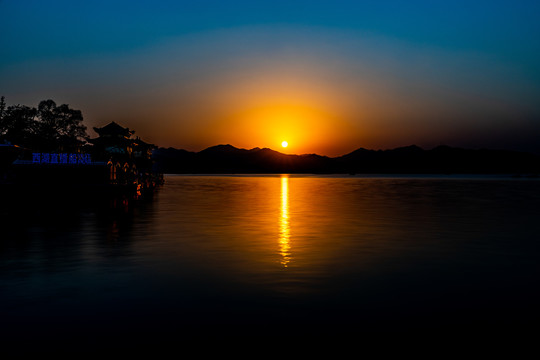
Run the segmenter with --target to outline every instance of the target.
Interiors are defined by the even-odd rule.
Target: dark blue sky
[[[117,119],[159,144],[196,150],[222,142],[244,147],[265,146],[274,147],[274,138],[264,138],[270,129],[292,138],[291,151],[336,154],[353,150],[358,147],[386,148],[414,143],[426,147],[444,143],[457,146],[537,149],[540,118],[540,1],[193,1],[22,1],[0,0],[0,95],[4,95],[8,104],[19,103],[34,105],[47,98],[81,109],[89,127]],[[306,127],[323,129],[306,131]]]

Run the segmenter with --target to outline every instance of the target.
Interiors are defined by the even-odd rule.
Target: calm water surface
[[[1,207],[0,277],[3,338],[48,339],[59,338],[96,343],[112,337],[120,341],[137,338],[154,341],[185,332],[232,331],[353,329],[357,331],[404,331],[412,329],[484,328],[519,329],[540,320],[538,278],[540,274],[540,180],[534,179],[408,177],[242,176],[170,176],[152,199],[128,202],[73,195],[63,199],[54,194],[32,197],[19,194],[4,197]]]

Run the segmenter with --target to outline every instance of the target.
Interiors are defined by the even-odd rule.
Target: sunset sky
[[[267,147],[287,153],[316,153],[335,157],[359,148],[384,149],[415,144],[428,149],[441,144],[474,148],[504,148],[540,152],[540,1],[316,1],[84,1],[62,1],[0,0],[0,95],[5,95],[7,103],[37,106],[40,100],[51,99],[82,111],[88,129],[115,121],[136,131],[136,135],[157,145],[197,151],[220,143],[242,148]],[[281,147],[282,140],[290,144],[285,150]]]

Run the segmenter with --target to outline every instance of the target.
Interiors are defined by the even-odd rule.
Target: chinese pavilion
[[[152,151],[157,146],[145,142],[138,137],[132,139],[132,135],[136,132],[112,122],[107,125],[100,128],[96,127],[92,128],[100,136],[90,140],[92,147],[93,158],[106,163],[108,167],[109,177],[110,184],[123,185],[136,185],[141,188],[153,187],[157,179],[153,171]]]

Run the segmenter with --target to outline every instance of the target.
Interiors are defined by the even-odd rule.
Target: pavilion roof
[[[112,122],[100,128],[96,127],[92,128],[101,136],[119,136],[117,135],[123,136],[127,138],[128,138],[136,131],[129,130],[129,128],[125,128],[121,126],[113,121]]]

